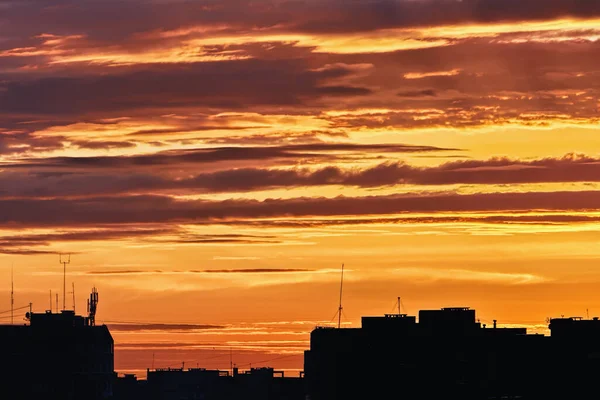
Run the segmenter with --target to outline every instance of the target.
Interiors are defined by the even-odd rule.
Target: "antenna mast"
[[[66,265],[70,263],[70,253],[66,254],[66,258],[64,260],[63,258],[63,254],[59,254],[59,263],[63,264],[63,306],[62,310],[66,310],[66,301],[65,303],[66,295]]]
[[[340,293],[339,305],[338,312],[338,330],[341,326],[341,319],[343,307],[342,306],[342,298],[343,284],[343,280],[344,264],[342,264],[341,273]]]
[[[95,317],[97,308],[98,300],[98,293],[97,288],[93,287],[87,304],[88,318],[90,326],[95,326]]]
[[[73,311],[75,314],[75,291],[74,282],[72,282],[72,293],[71,291],[72,295],[73,307]]]
[[[52,313],[52,292],[51,290],[49,291],[50,297],[50,304],[49,302],[50,308],[50,313]]]
[[[399,297],[397,298],[398,304],[398,314],[401,315],[401,298]]]
[[[14,273],[13,274],[14,269],[14,265],[12,265],[11,268],[11,325],[13,324],[14,312],[14,281],[13,277]]]

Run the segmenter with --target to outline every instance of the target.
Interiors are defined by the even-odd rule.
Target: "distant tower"
[[[76,310],[75,303],[76,305],[75,296],[75,291],[74,282],[72,282],[72,291],[70,292],[72,295],[73,309],[74,314]]]
[[[90,326],[95,326],[95,316],[97,308],[98,300],[98,294],[97,289],[93,286],[87,305],[88,317]]]
[[[14,314],[14,280],[13,275],[14,266],[11,266],[11,326],[14,322],[13,323]]]
[[[338,311],[338,330],[341,326],[341,318],[343,309],[342,304],[342,298],[343,284],[343,280],[344,264],[342,264],[341,273],[340,295]]]
[[[66,264],[70,264],[70,254],[66,254],[66,258],[63,258],[63,254],[59,254],[59,263],[63,264],[63,306],[62,310],[66,310]]]

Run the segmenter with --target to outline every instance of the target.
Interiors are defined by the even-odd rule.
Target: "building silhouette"
[[[277,371],[269,367],[264,367],[241,371],[234,367],[232,373],[227,370],[212,370],[201,368],[180,368],[148,369],[146,381],[137,381],[130,375],[118,378],[115,388],[115,400],[147,399],[152,400],[173,400],[192,399],[217,400],[305,400],[305,394],[302,377],[285,377],[283,371]]]
[[[18,325],[0,325],[0,342],[2,346],[1,356],[2,369],[0,389],[0,399],[47,399],[84,400],[106,399],[112,397],[112,385],[115,377],[114,368],[114,344],[113,339],[107,327],[91,325],[88,318],[76,315],[73,310],[64,310],[59,313],[28,313],[30,324]]]
[[[1,359],[0,399],[123,400],[172,400],[193,399],[216,400],[246,400],[429,399],[473,400],[478,399],[565,399],[574,400],[598,398],[596,384],[600,371],[600,320],[574,317],[549,319],[550,335],[528,334],[526,328],[508,328],[483,325],[477,321],[475,311],[467,307],[454,307],[419,311],[418,317],[400,313],[361,317],[361,328],[317,327],[310,333],[310,348],[304,352],[304,371],[299,376],[286,377],[283,372],[269,367],[241,370],[212,370],[201,368],[148,369],[146,379],[140,381],[132,374],[118,377],[114,370],[114,343],[108,327],[94,324],[95,307],[91,307],[92,313],[87,317],[75,315],[74,311],[27,313],[29,324],[0,326]],[[97,303],[97,292],[90,297]]]
[[[421,310],[418,318],[404,314],[387,314],[383,316],[362,318],[361,328],[342,328],[318,327],[311,332],[310,349],[305,352],[304,367],[307,397],[311,400],[359,399],[567,399],[572,400],[598,398],[596,384],[600,367],[600,323],[599,319],[563,318],[550,320],[551,335],[527,334],[526,328],[498,328],[495,320],[491,328],[476,322],[475,311],[464,306],[434,310]]]

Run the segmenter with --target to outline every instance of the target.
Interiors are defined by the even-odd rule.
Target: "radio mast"
[[[344,264],[342,264],[341,270],[341,274],[340,293],[339,303],[338,312],[338,330],[341,326],[341,319],[343,307],[342,306],[342,300],[343,284],[343,280]]]
[[[14,322],[13,323],[14,318],[14,265],[12,265],[11,268],[11,326]]]
[[[63,254],[59,254],[59,263],[63,264],[63,306],[62,310],[66,310],[66,265],[70,263],[70,253],[66,254],[66,258],[63,258]]]

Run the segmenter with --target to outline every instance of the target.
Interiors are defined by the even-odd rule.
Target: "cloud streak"
[[[325,198],[321,197],[284,199],[207,201],[203,200],[178,200],[165,196],[100,197],[68,200],[62,199],[38,200],[27,199],[13,200],[0,200],[0,222],[14,226],[48,227],[91,226],[102,224],[213,223],[249,220],[260,218],[386,215],[403,213],[478,212],[519,211],[574,211],[599,210],[600,191],[581,191],[576,192],[523,192],[466,194],[442,193],[424,193],[420,194]]]
[[[149,161],[139,158],[112,158],[85,160],[62,159],[42,161],[39,168],[34,162],[30,168],[45,170],[47,165],[56,171],[52,173],[20,172],[22,164],[13,164],[8,167],[18,171],[0,173],[0,182],[5,189],[0,190],[0,197],[31,197],[46,196],[50,197],[103,195],[125,193],[169,192],[186,194],[201,193],[244,192],[279,188],[291,188],[334,185],[368,188],[402,185],[448,185],[465,184],[486,185],[583,182],[600,182],[600,159],[580,154],[571,154],[557,158],[544,158],[536,160],[523,160],[501,157],[484,160],[464,160],[448,162],[432,167],[418,167],[402,162],[390,161],[373,166],[345,168],[330,166],[315,168],[241,168],[221,170],[186,177],[157,175],[145,171],[149,165],[158,164],[169,165],[173,163],[169,158],[182,158],[186,156],[148,156]],[[329,149],[421,152],[440,151],[444,149],[409,147],[333,146],[325,145]],[[293,151],[263,148],[259,149],[249,149],[241,154],[251,159],[262,156],[266,158],[296,155]],[[126,163],[142,171],[122,176],[100,172],[96,170],[110,169]],[[313,157],[320,157],[316,152],[323,145],[310,146],[305,148],[314,148]],[[203,163],[202,158],[195,159],[196,154],[191,153],[192,162]],[[79,172],[65,173],[59,172],[68,167]],[[258,152],[257,156],[252,155],[253,150]],[[299,146],[300,151],[306,147]],[[300,156],[308,154],[300,152]]]

